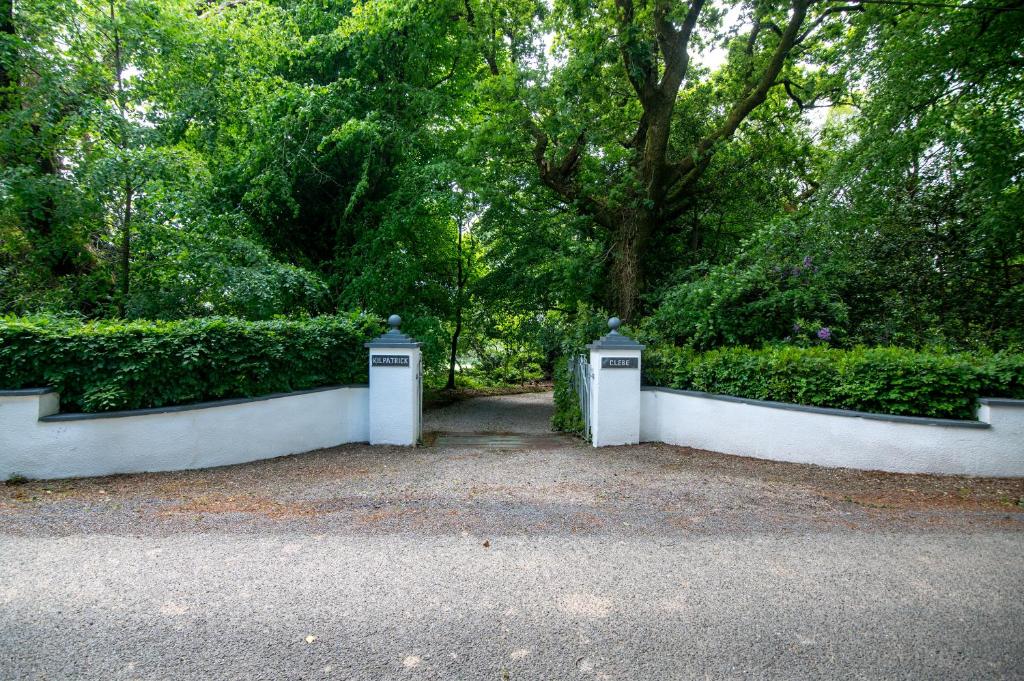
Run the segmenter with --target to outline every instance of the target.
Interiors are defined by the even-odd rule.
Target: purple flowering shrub
[[[834,329],[816,320],[808,321],[801,318],[791,326],[790,333],[781,339],[782,343],[804,347],[823,345],[828,345],[834,342]]]
[[[734,345],[759,346],[766,343],[785,342],[800,345],[835,343],[848,323],[848,308],[836,291],[837,275],[831,271],[828,259],[805,251],[796,228],[787,223],[765,227],[747,243],[733,262],[691,270],[690,280],[666,290],[651,320],[659,333],[677,345],[685,345],[701,350]]]

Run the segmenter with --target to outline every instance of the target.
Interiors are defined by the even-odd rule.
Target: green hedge
[[[577,394],[571,384],[567,358],[563,357],[556,360],[553,373],[554,391],[553,399],[554,403],[554,411],[552,419],[552,427],[558,431],[582,434],[584,425]]]
[[[730,348],[701,353],[682,348],[664,348],[649,350],[644,357],[645,380],[652,385],[757,399],[880,413],[962,419],[974,419],[976,399],[980,396],[1024,399],[1024,354],[998,353],[981,356],[922,352],[890,347],[841,350],[825,348],[772,347],[764,349]]]
[[[124,322],[105,321],[88,323],[43,317],[0,317],[0,389],[52,387],[60,391],[62,410],[91,412],[152,407],[290,391],[326,385],[365,382],[367,378],[367,352],[362,344],[381,329],[378,322],[364,316],[350,315],[291,320],[245,321],[228,318],[205,318],[163,322],[140,321]]]

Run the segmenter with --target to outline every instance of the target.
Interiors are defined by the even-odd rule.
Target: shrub
[[[784,346],[754,350],[746,348],[728,348],[702,353],[683,348],[661,348],[644,354],[645,378],[648,384],[757,399],[889,414],[965,419],[973,418],[976,399],[980,396],[1024,398],[1024,356],[1010,353],[977,355],[918,352],[901,348],[857,348],[842,350],[822,347],[802,348]]]
[[[761,228],[749,238],[732,261],[711,266],[701,265],[688,270],[685,281],[664,290],[649,323],[662,336],[674,344],[685,345],[701,350],[740,345],[760,346],[764,343],[786,340],[799,344],[834,342],[842,344],[849,319],[847,305],[838,293],[844,276],[843,264],[828,256],[808,235],[805,227],[788,219]]]
[[[841,354],[839,361],[841,376],[840,393],[837,400],[840,406],[861,411],[973,419],[975,402],[982,387],[982,369],[966,355],[948,355],[921,353],[899,348],[872,348]]]
[[[85,322],[42,317],[0,317],[0,388],[52,387],[60,391],[62,404],[70,410],[95,411],[143,408],[290,391],[335,384],[367,381],[367,352],[362,344],[380,330],[377,321],[357,314],[292,320],[245,321],[229,318],[206,318],[177,321]]]
[[[571,384],[567,358],[563,357],[556,361],[553,377],[554,383],[554,413],[552,419],[552,426],[555,430],[574,433],[582,433],[584,428],[583,416],[580,410],[577,394]]]
[[[985,396],[1024,399],[1024,354],[1004,352],[993,355],[981,364],[982,380]]]

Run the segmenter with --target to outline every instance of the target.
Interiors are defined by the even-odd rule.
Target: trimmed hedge
[[[729,348],[700,353],[684,348],[657,348],[644,353],[644,373],[647,384],[756,399],[879,413],[961,419],[975,419],[975,402],[979,396],[1024,399],[1024,355],[1012,353],[981,355],[930,353],[892,347],[841,349],[826,348],[770,347],[765,349]]]
[[[63,410],[92,412],[153,407],[291,391],[334,384],[362,383],[367,381],[367,352],[363,344],[379,331],[379,322],[359,314],[291,320],[245,321],[229,318],[202,318],[177,321],[102,321],[90,323],[42,317],[0,317],[0,389],[52,387],[60,391]]]

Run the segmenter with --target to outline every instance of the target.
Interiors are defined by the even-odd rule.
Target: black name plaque
[[[371,366],[378,367],[388,366],[401,367],[410,367],[410,358],[406,355],[371,355]]]
[[[603,357],[601,360],[601,369],[637,369],[639,365],[637,357]]]

